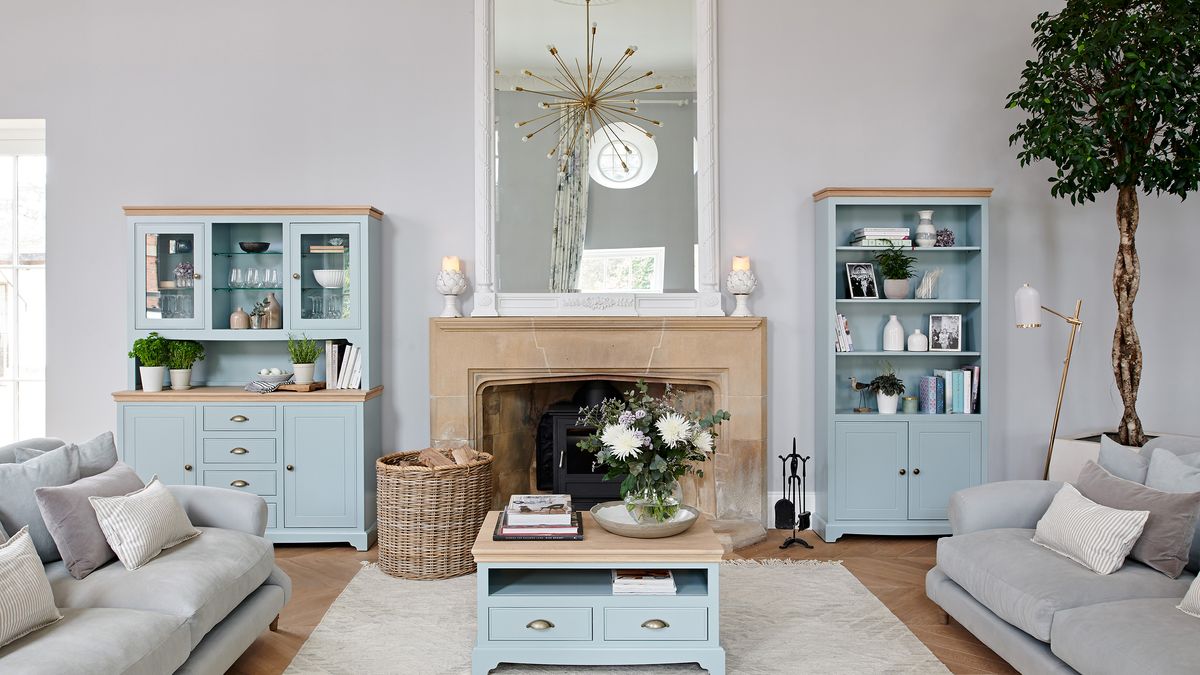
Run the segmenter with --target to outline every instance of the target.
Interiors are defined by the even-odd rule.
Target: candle
[[[461,272],[461,263],[459,257],[455,256],[446,256],[442,258],[442,271],[448,271]]]
[[[750,258],[747,256],[734,256],[732,262],[732,270],[737,271],[746,271],[750,270]]]

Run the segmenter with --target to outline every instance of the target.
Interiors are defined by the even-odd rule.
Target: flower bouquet
[[[578,447],[595,455],[597,463],[607,468],[606,479],[622,478],[620,492],[631,515],[639,522],[664,522],[672,519],[679,510],[681,495],[678,479],[688,473],[703,476],[700,466],[714,450],[718,424],[731,418],[723,409],[707,415],[679,410],[679,394],[668,385],[662,397],[650,396],[648,384],[638,380],[634,389],[625,393],[625,400],[607,399],[598,405],[580,410],[579,424],[597,429],[597,433],[578,443]]]

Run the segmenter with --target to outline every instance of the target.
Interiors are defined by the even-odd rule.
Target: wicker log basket
[[[409,579],[425,580],[446,579],[472,573],[477,570],[470,550],[492,502],[492,456],[483,452],[467,463],[430,468],[418,462],[419,450],[389,454],[377,461],[379,567],[389,575]],[[436,450],[448,458],[450,451]]]

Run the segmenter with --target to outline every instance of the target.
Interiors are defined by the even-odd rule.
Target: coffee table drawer
[[[207,431],[276,431],[276,406],[248,405],[214,406],[207,405],[203,409],[203,428]]]
[[[571,640],[592,640],[592,612],[591,608],[489,608],[489,640],[517,640],[540,641]]]
[[[637,640],[691,640],[702,641],[708,639],[707,620],[707,608],[658,609],[650,608],[605,608],[604,639],[608,641]]]

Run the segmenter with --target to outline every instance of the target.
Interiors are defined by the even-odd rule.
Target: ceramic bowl
[[[326,269],[324,270],[313,270],[314,277],[319,285],[325,288],[343,288],[345,273],[342,269]]]
[[[651,539],[668,537],[680,534],[691,528],[699,519],[699,512],[692,507],[681,505],[678,511],[672,519],[662,523],[638,523],[632,518],[623,501],[608,501],[593,506],[590,511],[595,522],[610,533],[630,538]]]
[[[293,373],[284,373],[277,375],[264,375],[255,373],[252,378],[253,381],[267,382],[271,384],[280,384],[285,383],[292,377]]]
[[[268,250],[270,245],[269,242],[239,242],[239,246],[245,253],[262,253]]]

